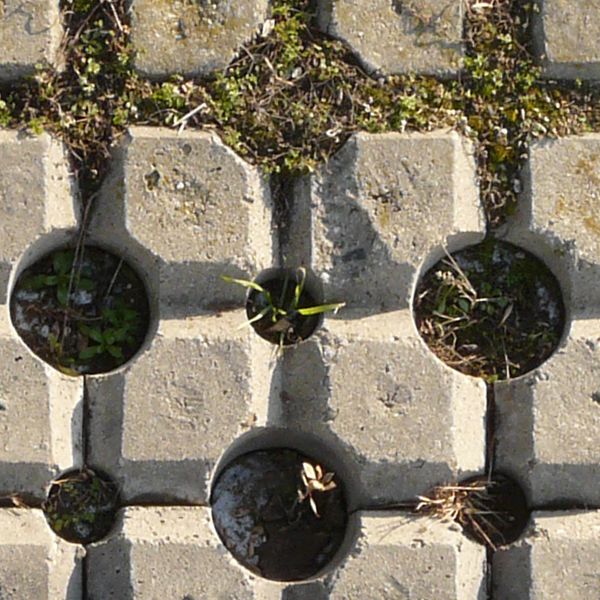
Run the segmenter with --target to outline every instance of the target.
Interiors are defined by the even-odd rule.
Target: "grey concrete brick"
[[[248,165],[223,144],[215,134],[200,132],[177,133],[168,129],[139,127],[132,129],[115,155],[113,172],[103,190],[91,227],[91,238],[115,248],[138,253],[140,272],[150,274],[149,295],[159,297],[160,317],[179,317],[223,304],[244,304],[245,289],[219,280],[221,274],[250,279],[263,269],[272,266],[277,250],[271,222],[272,214],[269,191],[257,168]],[[158,280],[157,290],[152,288],[154,278]]]
[[[116,529],[109,538],[88,547],[87,574],[89,600],[157,600],[161,599],[260,600],[278,600],[281,596],[280,585],[259,580],[237,564],[219,540],[212,526],[210,509],[202,507],[131,507],[121,511]]]
[[[379,311],[409,307],[419,269],[427,267],[443,255],[442,246],[447,246],[450,251],[483,239],[484,223],[475,182],[475,167],[470,145],[456,133],[437,131],[429,134],[355,134],[340,151],[312,177],[305,179],[297,186],[289,245],[284,248],[287,262],[291,265],[303,264],[312,268],[322,281],[326,300],[345,300],[350,307],[363,306]]]
[[[500,549],[493,557],[493,578],[494,584],[493,597],[498,600],[526,600],[558,598],[562,600],[596,600],[600,595],[600,578],[597,565],[600,548],[600,512],[538,512],[532,514],[532,525],[527,535],[508,547]]]
[[[74,199],[73,184],[64,148],[60,143],[45,134],[34,138],[15,131],[0,129],[0,222],[2,226],[2,235],[0,239],[0,305],[8,303],[6,293],[9,288],[11,274],[16,275],[15,265],[19,260],[21,269],[53,247],[67,239],[67,235],[75,230],[78,220],[78,210]]]
[[[48,64],[56,67],[59,66],[59,48],[63,33],[59,9],[59,0],[3,0],[0,4],[0,82],[18,78],[33,73],[37,64]]]
[[[600,504],[600,446],[597,441],[600,421],[600,322],[577,320],[572,325],[567,339],[561,348],[545,363],[531,374],[509,381],[495,384],[497,420],[496,433],[496,468],[514,474],[525,490],[533,506],[561,503],[568,505],[585,503],[595,505]]]
[[[266,425],[270,408],[272,346],[255,335],[249,327],[240,330],[236,327],[246,319],[242,310],[218,315],[178,321],[163,321],[149,348],[122,369],[110,374],[90,376],[88,386],[90,402],[90,463],[105,470],[119,481],[125,501],[144,499],[208,502],[209,484],[217,462],[237,437],[253,428]]]
[[[463,50],[462,40],[463,12],[462,0],[320,0],[318,17],[321,28],[328,33],[346,42],[357,55],[367,71],[385,74],[396,74],[415,73],[442,76],[455,75],[461,69]]]
[[[82,600],[82,563],[83,549],[77,545],[66,543],[51,532],[41,511],[25,509],[0,509],[0,597],[4,600]]]
[[[250,41],[257,32],[260,25],[268,16],[269,0],[147,0],[131,0],[132,41],[137,54],[135,60],[136,67],[145,75],[151,77],[161,77],[181,72],[187,76],[201,76],[225,67],[235,56],[243,44]]]
[[[63,147],[48,136],[28,137],[12,131],[0,130],[0,222],[3,226],[0,243],[0,362],[0,493],[28,493],[40,498],[44,497],[44,487],[58,471],[81,463],[81,416],[82,382],[65,376],[51,368],[33,354],[19,337],[10,322],[8,303],[10,287],[20,271],[59,243],[64,242],[78,224],[71,179]]]
[[[485,549],[464,537],[456,528],[437,521],[388,512],[360,513],[360,534],[351,554],[333,574],[329,586],[329,600],[373,598],[410,598],[416,600],[482,600],[486,598],[484,573],[485,565]]]
[[[361,506],[402,501],[424,493],[431,487],[482,470],[484,465],[486,392],[484,384],[479,380],[465,376],[447,367],[432,354],[414,329],[412,317],[407,310],[359,319],[328,319],[320,332],[310,340],[285,352],[282,383],[284,421],[289,428],[312,432],[342,446],[353,462],[354,472],[359,480],[358,502]]]
[[[568,79],[600,79],[600,0],[587,0],[583,2],[573,2],[569,0],[540,0],[540,8],[533,16],[533,32],[536,51],[541,60],[544,76],[549,78]]]

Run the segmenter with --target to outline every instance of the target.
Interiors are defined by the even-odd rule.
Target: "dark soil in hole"
[[[482,243],[465,249],[441,260],[425,274],[416,291],[414,305],[415,316],[420,333],[435,354],[450,366],[464,373],[485,378],[489,382],[518,376],[536,367],[549,357],[559,343],[564,327],[565,311],[559,284],[548,268],[538,259],[526,251],[502,241],[488,239]]]
[[[144,285],[135,272],[121,259],[106,251],[93,247],[85,247],[80,257],[76,260],[75,250],[66,248],[49,254],[24,271],[19,278],[11,298],[11,317],[16,330],[35,354],[61,371],[71,375],[106,372],[123,364],[137,352],[146,336],[149,320],[149,307]]]
[[[257,282],[270,293],[273,305],[286,311],[287,315],[273,315],[273,311],[269,311],[264,317],[252,323],[254,330],[263,338],[277,345],[293,345],[309,337],[321,323],[322,318],[320,314],[307,316],[299,314],[296,309],[313,307],[319,304],[318,300],[304,284],[296,307],[294,306],[296,286],[302,281],[302,275],[300,270],[296,271],[289,269],[276,269],[270,277],[264,279],[258,278]],[[271,305],[266,294],[250,288],[247,301],[246,308],[248,319],[255,317]]]
[[[113,525],[118,504],[118,488],[109,478],[85,467],[80,470],[75,470],[67,473],[52,483],[47,497],[42,506],[49,525],[56,534],[70,542],[84,544],[95,542],[107,535]]]
[[[512,543],[519,538],[527,526],[529,518],[529,511],[524,493],[516,482],[503,474],[497,473],[490,479],[483,476],[471,477],[456,484],[436,487],[427,496],[427,500],[419,504],[418,511],[445,519],[451,519],[460,524],[467,537],[494,550],[500,546]]]
[[[300,494],[307,490],[302,478],[303,463],[309,463],[315,471],[319,464],[320,481],[327,482],[326,467],[294,450],[278,448],[246,454],[229,464],[220,476],[213,490],[211,503],[215,525],[221,539],[237,560],[252,571],[268,579],[283,581],[301,580],[315,575],[332,559],[344,539],[347,521],[347,509],[341,482],[334,476],[335,487],[326,491],[314,491],[302,501]],[[318,517],[311,506],[312,497]]]

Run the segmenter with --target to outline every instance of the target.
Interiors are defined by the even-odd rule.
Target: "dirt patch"
[[[414,301],[415,318],[420,333],[434,353],[452,367],[464,373],[485,378],[488,382],[515,377],[535,368],[548,358],[558,345],[564,328],[565,312],[560,286],[552,273],[541,261],[529,253],[513,245],[489,238],[483,243],[469,247],[439,261],[423,277],[417,288]]]
[[[70,542],[84,544],[95,542],[107,535],[113,525],[118,504],[118,487],[106,476],[84,467],[80,470],[74,470],[65,474],[59,479],[54,481],[42,506],[49,525],[56,534]]]
[[[324,465],[291,449],[278,448],[246,454],[229,464],[220,476],[214,488],[211,501],[215,525],[219,536],[238,561],[253,572],[269,579],[283,581],[301,580],[316,575],[335,555],[344,539],[347,521],[347,510],[342,484],[335,475],[331,476]],[[317,491],[317,481],[329,490]]]
[[[58,250],[46,256],[24,271],[19,278],[11,298],[11,318],[16,330],[35,354],[64,373],[75,375],[110,371],[129,360],[139,349],[146,335],[149,321],[149,307],[144,285],[133,269],[115,255],[95,247],[86,247],[79,253],[70,248]]]

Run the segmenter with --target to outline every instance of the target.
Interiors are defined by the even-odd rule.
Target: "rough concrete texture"
[[[43,513],[39,510],[17,509],[0,509],[0,597],[4,600],[82,600],[82,566],[83,548],[63,541],[53,534],[47,524]]]
[[[30,137],[0,129],[0,222],[2,229],[0,240],[0,494],[21,493],[43,498],[45,485],[58,471],[81,463],[81,416],[82,382],[65,376],[47,365],[32,353],[16,334],[9,319],[8,291],[18,272],[61,241],[77,226],[77,218],[67,163],[62,146],[48,136]]]
[[[555,272],[563,288],[569,321],[560,348],[546,363],[530,374],[512,381],[496,384],[497,421],[497,466],[516,474],[534,506],[563,501],[598,504],[600,500],[600,455],[597,433],[600,422],[600,373],[597,368],[600,325],[597,319],[600,309],[600,293],[598,283],[600,266],[600,135],[586,135],[533,143],[523,179],[524,187],[518,212],[509,224],[506,238],[534,252]]]
[[[543,73],[547,78],[594,80],[600,79],[600,0],[587,0],[583,2],[574,2],[570,0],[540,0],[540,9],[534,14],[533,21],[534,44],[543,68]]]
[[[484,571],[485,567],[485,548],[466,539],[456,527],[434,520],[387,512],[360,513],[360,535],[350,555],[334,573],[328,585],[329,591],[328,600],[402,598],[421,600],[484,600],[486,596]]]
[[[600,271],[600,134],[588,134],[536,142],[530,147],[529,159],[523,175],[524,187],[517,214],[509,225],[508,239],[520,245],[525,245],[544,260],[555,271],[563,285],[566,303],[573,318],[589,318],[600,311],[600,289],[598,282]]]
[[[131,507],[121,511],[116,528],[108,539],[88,547],[87,568],[88,600],[194,599],[227,600],[275,600],[281,597],[278,584],[259,581],[247,571],[241,569],[219,540],[212,526],[210,509],[202,507]]]
[[[383,75],[414,73],[443,76],[451,76],[457,74],[462,65],[463,9],[462,0],[319,0],[318,18],[320,27],[329,34],[346,42],[359,59],[367,71]]]
[[[210,494],[209,482],[217,461],[239,435],[267,422],[271,394],[271,366],[272,346],[255,335],[249,327],[237,328],[246,319],[242,310],[202,318],[162,322],[149,348],[125,368],[113,373],[90,377],[88,384],[90,403],[90,462],[114,476],[122,487],[122,495],[125,500],[156,499],[207,503]]]
[[[580,320],[573,323],[567,340],[552,358],[532,373],[511,381],[496,383],[496,468],[515,475],[526,491],[533,506],[587,504],[600,506],[600,445],[597,440],[600,427],[600,320],[584,321]]]
[[[54,66],[59,66],[59,48],[63,32],[59,10],[59,0],[1,0],[0,5],[0,82],[6,81],[33,74],[36,64],[48,64]]]
[[[350,308],[367,307],[376,312],[409,308],[419,269],[443,256],[442,246],[447,246],[450,251],[483,239],[484,223],[475,182],[475,166],[470,145],[456,133],[440,130],[426,134],[374,134],[360,133],[353,136],[333,158],[314,175],[301,181],[296,188],[289,244],[284,249],[286,261],[291,265],[303,264],[312,268],[323,283],[325,296],[328,300],[345,301]]]
[[[494,600],[531,600],[556,598],[562,600],[597,600],[600,596],[600,578],[598,570],[598,558],[600,554],[600,512],[533,512],[531,526],[527,535],[512,545],[496,552],[493,559]]]
[[[285,352],[282,381],[284,422],[288,427],[312,432],[341,444],[354,463],[354,471],[359,479],[359,503],[363,506],[407,500],[425,492],[432,486],[484,470],[486,392],[483,382],[463,375],[447,367],[432,354],[415,331],[410,313],[401,311],[355,320],[328,319],[320,332],[305,343]]]
[[[135,65],[144,75],[155,78],[177,73],[189,76],[202,76],[227,66],[237,53],[241,45],[251,40],[259,31],[260,26],[268,16],[269,0],[131,0],[132,42],[136,52]]]
[[[203,132],[185,132],[178,134],[172,130],[140,127],[132,129],[115,156],[112,175],[104,188],[92,226],[92,237],[118,248],[130,247],[135,244],[147,251],[142,270],[149,270],[155,264],[158,271],[158,291],[161,317],[174,318],[227,304],[243,304],[245,289],[220,280],[222,274],[250,279],[263,269],[272,266],[277,250],[271,223],[272,213],[269,192],[257,169],[248,165],[223,144],[215,134]]]

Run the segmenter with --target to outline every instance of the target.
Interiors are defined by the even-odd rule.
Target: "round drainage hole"
[[[149,322],[149,306],[144,285],[132,268],[115,255],[95,247],[85,247],[78,255],[74,249],[66,248],[48,254],[28,268],[19,277],[12,295],[10,308],[13,325],[24,341],[35,354],[59,370],[70,375],[101,373],[112,370],[125,363],[138,351],[146,336]]]
[[[56,534],[70,542],[84,544],[95,542],[107,535],[113,525],[118,504],[118,487],[108,477],[86,467],[67,472],[58,479],[52,482],[46,499],[42,505],[47,521],[52,529]]]
[[[555,277],[543,263],[531,254],[509,243],[491,239],[470,247],[439,260],[424,276],[417,287],[414,302],[414,312],[419,332],[434,353],[450,366],[466,374],[482,377],[489,382],[516,377],[538,366],[552,354],[559,342],[564,328],[565,312],[560,287]]]
[[[223,470],[214,487],[211,502],[214,523],[221,540],[238,561],[253,572],[271,580],[286,581],[307,579],[321,571],[335,555],[344,539],[347,522],[347,510],[342,483],[325,465],[292,449],[278,448],[245,454],[232,462]]]
[[[520,486],[509,477],[498,473],[490,479],[483,476],[471,477],[453,485],[436,486],[429,494],[420,498],[416,511],[434,516],[446,521],[454,521],[461,525],[467,537],[494,550],[503,545],[509,544],[517,540],[526,528],[529,518],[529,512],[525,496]]]
[[[320,304],[313,275],[309,276],[305,268],[293,269],[269,269],[260,274],[254,281],[241,280],[228,277],[222,277],[227,281],[248,287],[246,307],[248,322],[261,337],[274,344],[285,346],[296,344],[308,338],[321,323],[324,312],[337,312],[345,303]]]

